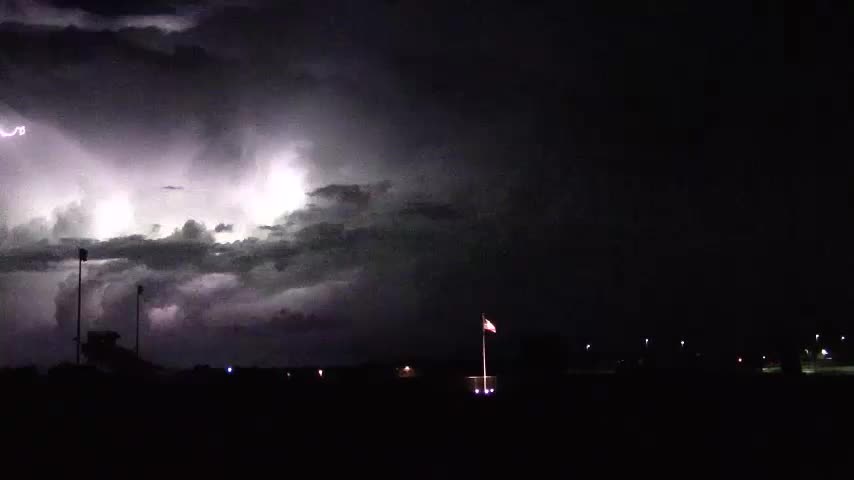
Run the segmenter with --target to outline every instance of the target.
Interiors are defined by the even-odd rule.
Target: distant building
[[[127,373],[152,371],[158,369],[155,365],[138,358],[134,352],[118,345],[119,333],[112,331],[102,331],[94,330],[87,333],[87,343],[82,345],[82,352],[86,357],[89,364],[105,371]]]

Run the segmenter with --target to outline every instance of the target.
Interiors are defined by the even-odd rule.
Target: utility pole
[[[78,291],[76,337],[76,364],[80,366],[81,336],[81,311],[82,289],[82,263],[88,260],[88,250],[81,248],[79,249],[78,280]]]
[[[139,358],[139,329],[140,307],[140,300],[143,293],[143,286],[137,284],[136,307],[136,336],[135,347],[136,357]]]

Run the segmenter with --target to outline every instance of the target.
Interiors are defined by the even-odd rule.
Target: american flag
[[[485,316],[485,314],[482,314],[483,326],[484,331],[489,331],[493,333],[496,333],[496,328],[494,324],[488,320]]]

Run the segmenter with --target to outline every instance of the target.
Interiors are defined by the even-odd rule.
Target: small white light
[[[488,391],[490,391],[490,393],[494,393],[494,388],[492,388]]]
[[[319,377],[323,377],[323,373],[324,373],[322,369],[319,369],[318,372]]]
[[[489,390],[488,389],[484,389],[484,394],[487,395],[489,394]]]
[[[737,359],[738,363],[742,363],[743,360],[742,357],[738,357]]]
[[[408,372],[412,369],[408,366],[405,366],[403,370],[406,372]]]
[[[230,366],[229,365],[226,369],[227,373],[231,374],[233,372],[233,368]]]
[[[841,337],[841,341],[845,341],[846,338],[843,334]]]
[[[763,354],[762,359],[765,360],[766,358],[765,354],[764,356]]]
[[[287,372],[287,374],[286,374],[288,378],[291,378],[291,372]]]
[[[586,350],[590,350],[591,346],[591,344],[587,344],[586,346]]]
[[[476,388],[474,392],[476,393],[474,394],[478,394],[480,393],[480,389],[478,389]]]
[[[820,336],[821,335],[817,334],[815,336],[816,341],[818,341]]]
[[[829,355],[829,352],[825,349],[821,349],[821,353],[824,357],[825,356]]]
[[[683,340],[680,341],[680,346],[683,346],[684,348],[685,341]]]

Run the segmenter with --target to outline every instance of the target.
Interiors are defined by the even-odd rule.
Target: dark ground
[[[85,478],[105,474],[118,478],[133,475],[156,475],[161,479],[190,475],[301,477],[352,476],[408,478],[474,478],[492,476],[548,479],[556,474],[601,478],[671,477],[742,478],[851,478],[854,379],[841,377],[725,376],[707,375],[623,375],[575,376],[528,384],[503,378],[494,398],[480,398],[467,393],[462,385],[422,378],[377,382],[334,379],[293,381],[218,376],[204,379],[161,380],[144,382],[101,377],[85,380],[5,377],[2,382],[3,465],[21,464],[30,474],[43,468],[82,469]]]

